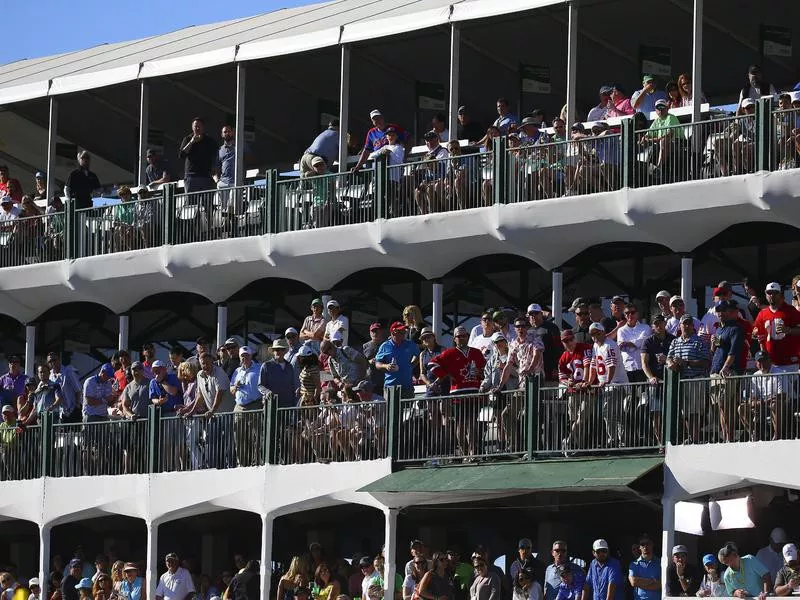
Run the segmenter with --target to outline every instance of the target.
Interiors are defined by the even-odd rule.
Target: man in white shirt
[[[324,339],[331,340],[332,333],[339,331],[342,337],[343,345],[348,345],[349,329],[349,320],[342,312],[340,305],[335,299],[330,299],[327,303],[327,308],[329,315],[329,320],[326,324],[325,329]]]
[[[195,592],[195,588],[192,579],[191,574],[185,569],[179,566],[179,562],[178,555],[174,553],[168,553],[165,558],[167,567],[167,571],[160,577],[155,594],[155,600],[189,600]]]
[[[14,206],[12,198],[8,195],[4,195],[0,200],[0,230],[8,229],[13,225],[13,221],[19,217],[20,211],[18,207]]]
[[[624,446],[624,433],[621,418],[622,414],[624,389],[610,384],[628,384],[627,374],[624,368],[620,351],[616,343],[607,337],[603,325],[595,321],[589,327],[589,333],[594,343],[589,379],[589,385],[598,385],[597,394],[602,394],[603,402],[603,413],[609,447]]]
[[[617,329],[617,343],[622,354],[623,363],[629,382],[642,382],[647,381],[642,366],[641,356],[645,341],[652,333],[651,327],[647,324],[638,321],[638,310],[635,304],[629,302],[624,309],[625,323]]]
[[[675,295],[670,298],[669,303],[670,311],[672,315],[667,321],[667,331],[676,337],[680,335],[680,322],[681,318],[686,312],[684,299],[679,296]],[[702,323],[697,318],[693,317],[694,328],[696,333],[699,335],[702,330]]]
[[[769,538],[769,544],[758,551],[756,557],[769,571],[772,581],[774,581],[778,572],[784,565],[782,550],[783,545],[787,543],[787,535],[784,529],[780,527],[776,527],[771,532]]]
[[[492,337],[496,331],[496,327],[492,317],[492,313],[487,311],[482,314],[480,324],[473,327],[470,333],[470,337],[468,342],[468,346],[479,350],[486,355],[490,352],[492,343]]]
[[[748,434],[751,441],[758,441],[763,430],[761,420],[769,411],[773,431],[772,440],[781,439],[782,425],[781,417],[787,413],[786,402],[786,396],[784,392],[784,381],[782,377],[774,376],[782,372],[772,362],[770,355],[763,349],[754,355],[758,370],[754,372],[750,382],[750,389],[743,392],[745,396],[738,408],[739,417]]]

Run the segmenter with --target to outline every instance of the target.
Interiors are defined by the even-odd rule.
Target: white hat
[[[779,292],[783,291],[782,290],[781,286],[778,282],[772,282],[766,285],[765,291],[768,292],[774,291]]]
[[[293,327],[290,327],[285,330],[285,336],[291,334],[296,335],[298,334],[298,330],[297,329]]]
[[[783,545],[782,552],[785,561],[787,562],[794,561],[798,560],[798,551],[796,545],[792,543]]]
[[[162,368],[166,367],[165,363],[160,360],[156,360],[152,363],[151,368]]]
[[[527,309],[527,313],[536,312],[542,312],[542,309],[540,305],[536,303],[533,303],[529,305]]]
[[[343,341],[343,337],[342,333],[340,329],[336,329],[330,336],[330,340],[333,341]]]
[[[675,545],[672,549],[672,555],[677,555],[675,554],[683,553],[688,554],[688,550],[686,546],[681,544],[679,545]]]
[[[779,527],[776,527],[771,531],[770,536],[770,540],[776,543],[787,543],[787,535],[784,529]]]
[[[39,586],[40,588],[40,583],[39,578],[35,577],[29,580],[28,584],[28,588],[30,588],[34,586]]]
[[[497,343],[500,341],[507,341],[506,337],[500,332],[496,332],[490,337],[490,341],[493,343]]]
[[[744,107],[752,106],[756,103],[750,98],[746,98],[742,101],[741,106]]]
[[[453,332],[453,336],[456,337],[460,335],[469,335],[469,333],[466,328],[462,326],[457,326]]]
[[[592,546],[592,550],[595,551],[602,549],[608,550],[609,548],[608,544],[606,540],[601,538],[594,541]]]
[[[684,300],[681,296],[677,295],[673,295],[670,299],[669,301],[669,305],[672,306],[676,301],[684,302]]]
[[[597,322],[593,322],[589,327],[589,334],[593,331],[600,331],[604,333],[605,333],[605,330],[602,324]]]
[[[338,302],[334,299],[329,299],[326,305],[327,308],[334,307],[339,308],[340,306]]]
[[[380,116],[382,116],[382,112],[378,109],[373,109],[370,113],[370,119]]]
[[[242,346],[239,350],[239,355],[240,357],[245,354],[253,356],[253,352],[250,347],[245,345],[246,346]]]
[[[297,354],[298,354],[298,356],[306,357],[311,356],[316,354],[311,346],[307,344],[304,344],[299,350]]]
[[[655,295],[656,299],[662,298],[662,297],[666,298],[670,298],[671,295],[669,291],[665,290],[661,290]]]

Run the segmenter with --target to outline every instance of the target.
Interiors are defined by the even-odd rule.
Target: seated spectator
[[[699,570],[695,565],[688,562],[688,551],[685,545],[675,545],[672,550],[672,563],[667,567],[665,591],[665,595],[670,597],[687,596],[695,596],[699,590],[701,579],[701,574]]]
[[[33,200],[48,200],[46,185],[46,173],[39,171],[35,175],[35,191],[33,195]]]
[[[748,70],[748,76],[747,83],[740,91],[738,102],[740,108],[744,108],[744,101],[747,99],[751,100],[753,103],[762,97],[769,96],[774,96],[778,93],[775,88],[771,83],[763,81],[761,68],[757,65],[751,65]]]
[[[165,158],[159,154],[157,150],[152,148],[146,150],[146,160],[148,164],[145,171],[145,179],[146,183],[149,187],[154,188],[159,185],[168,183],[172,181],[172,177]]]
[[[476,159],[471,157],[460,158],[463,154],[460,144],[456,139],[448,142],[446,148],[452,160],[447,161],[446,184],[446,194],[449,200],[448,206],[451,210],[478,207],[478,202],[474,192],[477,174]]]
[[[416,187],[414,195],[416,204],[421,214],[428,214],[447,209],[444,195],[445,185],[445,178],[448,166],[449,151],[440,144],[439,136],[436,131],[430,131],[425,134],[425,143],[428,150],[422,159],[422,163],[415,168]]]
[[[507,100],[501,97],[497,100],[496,105],[498,117],[493,124],[499,131],[501,135],[507,135],[512,129],[512,128],[517,126],[519,122],[517,116],[510,112],[509,104]]]
[[[727,596],[727,590],[725,585],[720,576],[719,567],[716,557],[712,554],[707,554],[703,557],[703,561],[704,572],[697,595],[700,597],[723,597]]]
[[[14,221],[19,218],[21,212],[19,207],[14,205],[12,197],[8,195],[3,195],[0,199],[0,206],[3,210],[0,210],[0,231],[13,231],[14,225]]]
[[[740,555],[737,547],[733,542],[729,542],[718,551],[718,558],[721,563],[728,567],[723,576],[728,596],[743,598],[750,597],[757,597],[762,598],[772,593],[772,581],[768,570],[758,559],[751,555]]]
[[[458,109],[458,125],[457,140],[466,140],[470,142],[476,143],[484,137],[485,132],[482,126],[477,122],[472,120],[470,112],[466,106],[460,106]]]
[[[599,91],[599,104],[588,112],[587,119],[589,121],[603,121],[608,118],[610,109],[613,105],[611,98],[613,87],[604,84]]]
[[[655,109],[656,101],[661,100],[668,101],[666,92],[657,88],[657,79],[651,75],[644,75],[642,81],[642,88],[634,92],[631,97],[631,106],[637,111],[642,113],[648,118]]]
[[[782,549],[782,553],[785,563],[778,572],[775,581],[775,594],[779,596],[784,596],[797,594],[800,589],[800,562],[798,559],[798,550],[795,544],[790,543],[784,545]]]
[[[665,89],[667,97],[668,107],[669,109],[678,108],[682,106],[682,97],[679,90],[678,85],[675,81],[670,81],[666,84]]]
[[[612,106],[609,108],[607,116],[609,117],[622,117],[635,114],[636,110],[632,107],[630,99],[625,95],[624,90],[619,84],[614,84],[612,87],[611,97],[610,97]]]
[[[407,152],[407,148],[409,141],[409,137],[406,131],[398,125],[391,123],[387,123],[383,115],[380,110],[375,109],[369,113],[373,126],[367,133],[363,149],[359,158],[358,162],[353,169],[354,172],[359,170],[366,162],[370,154],[381,148],[389,143],[386,133],[389,128],[394,129],[397,135],[397,141],[405,146]]]
[[[18,179],[9,177],[9,167],[6,165],[0,165],[0,196],[10,196],[15,205],[21,203],[23,194],[21,185]]]
[[[647,132],[640,141],[641,146],[650,148],[654,155],[648,162],[652,162],[655,166],[660,171],[673,160],[675,149],[674,143],[680,140],[683,135],[679,120],[673,115],[668,112],[668,102],[664,99],[660,99],[655,102],[656,116]],[[666,176],[666,173],[662,173],[662,177]]]
[[[782,420],[786,415],[787,406],[784,385],[786,383],[782,377],[768,377],[780,373],[773,363],[768,353],[762,350],[756,353],[754,358],[758,369],[752,376],[749,389],[742,390],[744,395],[738,409],[738,414],[743,427],[748,434],[750,441],[760,441],[765,424],[769,414],[771,425],[771,439],[775,441],[781,438]]]
[[[442,113],[438,113],[432,118],[431,125],[431,130],[437,133],[440,142],[447,143],[450,139],[450,134],[447,128],[447,117]]]
[[[112,213],[114,224],[114,248],[118,251],[122,251],[131,250],[138,247],[139,237],[139,231],[136,226],[137,209],[137,203],[134,202],[130,188],[124,185],[119,187],[117,192],[121,203],[112,207]]]
[[[684,74],[679,75],[677,82],[678,91],[680,95],[680,101],[679,106],[692,106],[693,104],[692,80],[690,76],[684,73]],[[708,101],[701,91],[701,103],[705,103]]]

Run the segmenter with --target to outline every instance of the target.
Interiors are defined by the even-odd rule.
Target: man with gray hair
[[[729,542],[718,551],[718,558],[721,563],[728,567],[723,576],[724,581],[728,595],[733,597],[742,598],[756,597],[762,600],[772,593],[772,580],[768,569],[755,557],[751,555],[741,556],[736,545],[732,542]]]

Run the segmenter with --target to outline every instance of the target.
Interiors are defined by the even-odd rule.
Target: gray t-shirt
[[[233,411],[235,404],[233,397],[230,392],[230,381],[224,370],[219,365],[214,365],[212,375],[207,375],[202,369],[198,374],[197,379],[197,383],[199,390],[207,409],[211,410],[218,390],[223,390],[223,395],[219,406],[216,412],[229,412]]]
[[[474,580],[470,588],[470,600],[500,600],[501,594],[501,584],[498,576],[492,572],[488,572],[486,576],[477,575]]]
[[[149,386],[150,380],[145,378],[142,383],[138,383],[134,380],[127,384],[123,392],[124,397],[128,406],[137,418],[146,418],[148,413],[148,409],[150,405],[149,390]]]

